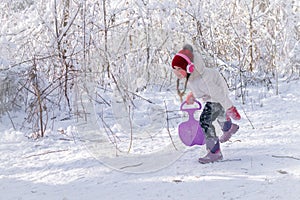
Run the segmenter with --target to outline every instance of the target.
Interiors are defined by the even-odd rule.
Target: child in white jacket
[[[224,159],[223,158],[220,148],[220,142],[222,143],[228,141],[233,134],[237,132],[239,126],[231,122],[231,118],[235,120],[241,119],[240,115],[234,106],[228,95],[229,91],[226,83],[224,79],[216,69],[207,68],[200,54],[196,52],[194,52],[192,46],[187,44],[174,57],[172,61],[172,65],[174,72],[179,79],[187,78],[187,87],[192,91],[187,96],[187,104],[193,104],[196,97],[201,98],[206,102],[200,118],[200,124],[205,134],[206,140],[206,147],[208,151],[207,155],[202,158],[199,158],[199,162],[204,164]],[[213,123],[216,119],[222,127],[223,135],[218,139]]]

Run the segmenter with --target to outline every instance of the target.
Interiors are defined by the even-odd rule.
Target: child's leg
[[[219,142],[213,123],[219,116],[225,115],[225,112],[223,108],[220,103],[207,102],[200,117],[200,124],[205,134],[206,140],[206,145],[207,149],[212,151],[213,153],[221,149],[219,147]]]
[[[223,132],[222,136],[220,136],[219,140],[222,144],[223,143],[229,140],[233,134],[234,134],[238,131],[239,127],[238,125],[231,122],[231,120],[226,120],[225,113],[223,113],[218,117],[218,121],[220,125]]]
[[[219,140],[216,134],[215,127],[214,128],[213,123],[223,112],[224,114],[224,110],[221,105],[221,104],[217,103],[207,102],[202,113],[200,117],[200,124],[203,129],[204,132],[206,137],[206,147],[208,151],[207,155],[201,158],[199,158],[199,162],[203,164],[218,161],[223,159],[222,153],[221,153]]]

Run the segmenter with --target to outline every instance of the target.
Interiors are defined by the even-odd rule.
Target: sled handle
[[[196,100],[193,101],[199,105],[199,107],[197,108],[183,108],[183,106],[188,102],[184,101],[181,105],[180,110],[183,111],[190,111],[201,110],[202,106],[200,102]]]

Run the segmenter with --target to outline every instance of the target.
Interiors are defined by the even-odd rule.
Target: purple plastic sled
[[[198,110],[201,110],[202,107],[200,102],[195,100],[195,104],[196,103],[200,106],[197,108],[183,108],[184,104],[186,104],[186,101],[184,101],[181,105],[180,110],[188,112],[189,116],[189,120],[180,124],[179,123],[178,130],[179,136],[181,140],[186,146],[201,145],[205,144],[205,139],[203,131],[199,123],[194,117],[194,112]]]

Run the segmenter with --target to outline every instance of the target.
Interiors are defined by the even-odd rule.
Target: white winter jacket
[[[195,98],[203,98],[210,102],[216,102],[221,104],[225,110],[233,106],[233,104],[228,95],[229,91],[228,87],[224,79],[221,75],[216,69],[207,68],[200,53],[194,52],[194,64],[195,68],[194,72],[190,75],[187,86],[192,92]]]

